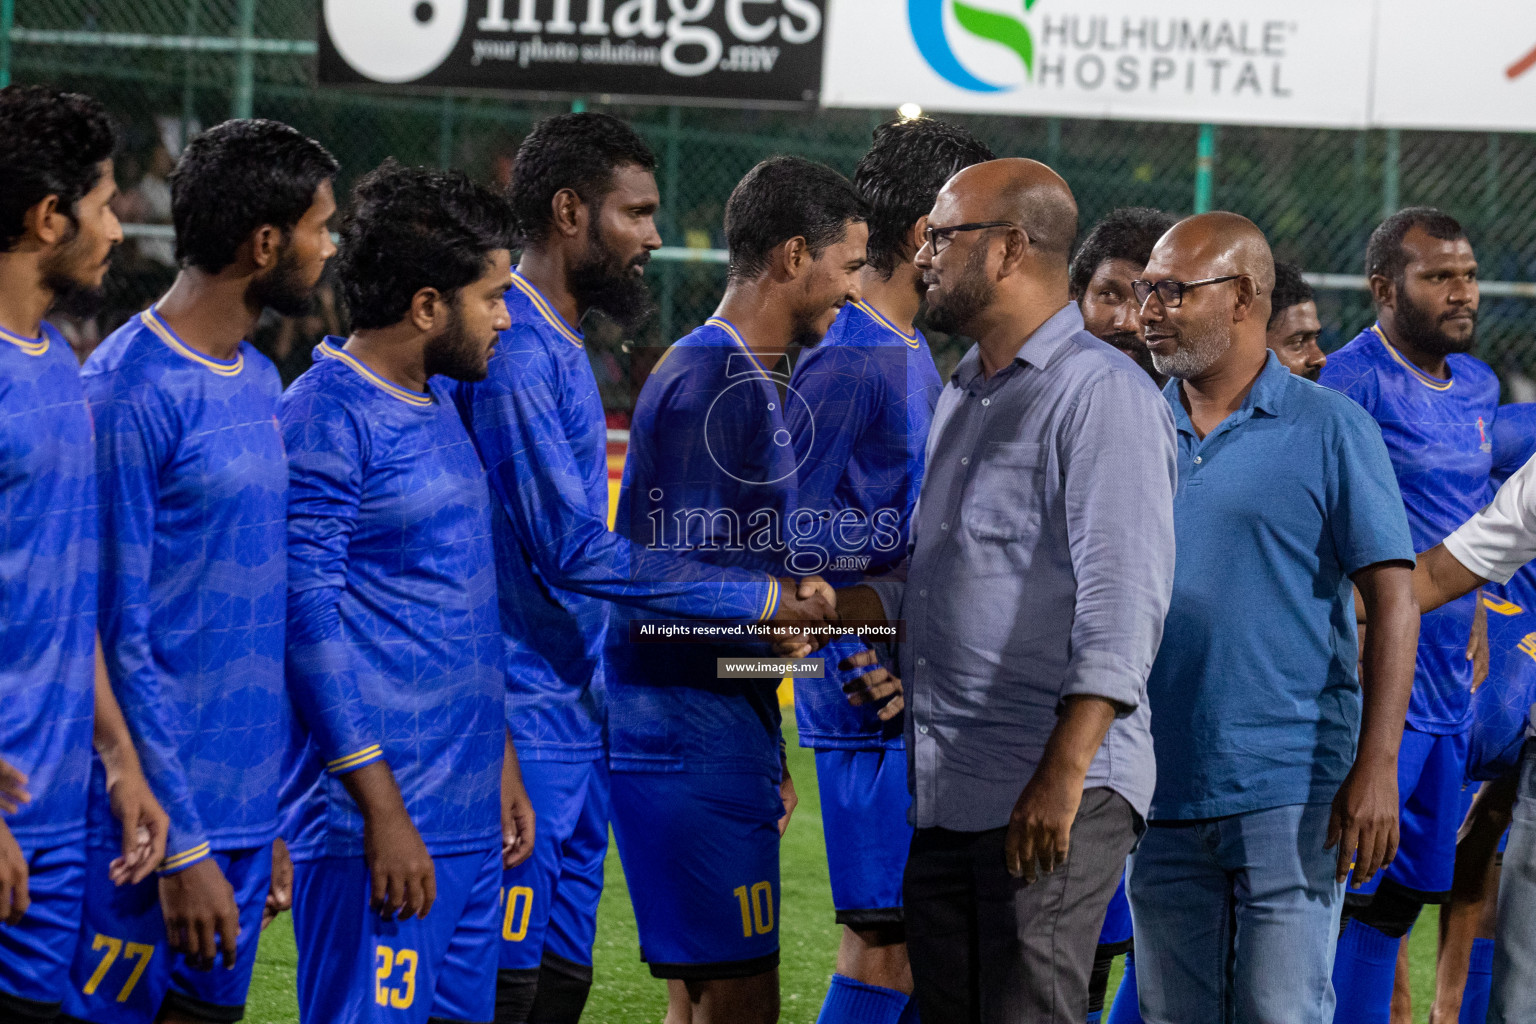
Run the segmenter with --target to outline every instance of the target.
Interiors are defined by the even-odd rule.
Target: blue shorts
[[[1098,942],[1100,947],[1112,947],[1114,956],[1128,950],[1133,937],[1132,918],[1127,896],[1124,871],[1122,877],[1108,906]]]
[[[902,923],[902,881],[914,830],[906,818],[912,800],[907,788],[906,759],[903,749],[816,749],[815,759],[832,893],[838,923],[856,928]]]
[[[182,1016],[214,1022],[241,1020],[260,939],[260,926],[271,878],[271,844],[253,849],[214,852],[211,856],[234,890],[240,925],[235,966],[227,969],[219,958],[209,970],[201,970],[170,947],[159,897],[159,876],[153,875],[137,885],[116,886],[109,880],[109,865],[119,851],[92,847],[87,850],[86,894],[64,1009],[65,1016],[101,1024],[155,1021],[163,1006],[176,1009]]]
[[[83,842],[33,850],[22,840],[21,845],[28,867],[28,888],[31,904],[17,925],[0,925],[0,1020],[48,1019],[59,1010],[69,986],[69,973],[79,936],[87,857]]]
[[[778,965],[779,841],[777,822],[784,810],[777,783],[765,775],[744,773],[695,773],[612,772],[613,826],[636,918],[642,957],[655,977],[688,980],[751,977],[774,969]]]
[[[1423,732],[1409,726],[1404,729],[1398,764],[1400,811],[1400,842],[1398,852],[1391,865],[1355,890],[1352,878],[1345,891],[1350,899],[1372,895],[1385,879],[1409,896],[1425,903],[1443,903],[1448,899],[1454,876],[1456,836],[1462,820],[1462,793],[1469,743],[1467,731],[1442,735]]]
[[[535,846],[531,858],[501,876],[500,969],[529,970],[538,968],[545,952],[590,967],[608,843],[609,781],[605,762],[523,761],[522,776],[536,815]]]
[[[433,857],[437,899],[424,919],[386,920],[371,908],[371,878],[363,857],[326,857],[294,862],[293,922],[298,956],[297,987],[300,1021],[330,1024],[422,1024],[435,1017],[464,1022],[489,1022],[494,1018],[497,962],[498,887],[502,873],[500,849]]]

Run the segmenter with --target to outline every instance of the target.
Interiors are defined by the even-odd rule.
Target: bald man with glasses
[[[1333,1019],[1332,961],[1348,870],[1365,879],[1391,860],[1398,841],[1396,763],[1412,681],[1417,615],[1410,582],[1414,551],[1390,459],[1375,422],[1350,400],[1291,373],[1265,345],[1275,272],[1267,241],[1251,221],[1217,212],[1180,221],[1158,242],[1142,278],[1132,282],[1153,364],[1171,379],[1163,392],[1178,432],[1178,489],[1173,503],[1177,554],[1171,603],[1148,687],[1158,771],[1148,830],[1131,860],[1128,886],[1135,927],[1140,1004],[1146,1024],[1329,1024]],[[1353,589],[1371,612],[1362,679],[1358,679]]]
[[[994,160],[961,170],[941,190],[915,263],[924,275],[929,326],[977,339],[939,397],[903,583],[886,579],[840,592],[844,620],[905,620],[900,659],[915,830],[903,891],[915,994],[924,1024],[956,1022],[1081,1024],[1087,1015],[1089,978],[1104,914],[1147,811],[1154,774],[1145,684],[1162,628],[1173,572],[1172,511],[1174,440],[1171,418],[1152,381],[1135,363],[1089,333],[1069,292],[1068,259],[1078,220],[1075,202],[1063,179],[1037,161]],[[881,714],[894,714],[899,683],[875,666],[847,687],[855,703],[889,699]]]

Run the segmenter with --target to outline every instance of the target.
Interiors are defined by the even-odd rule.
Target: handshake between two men
[[[885,609],[877,594],[867,586],[855,586],[836,591],[823,577],[812,575],[799,580],[781,579],[782,597],[770,624],[780,628],[773,642],[775,652],[782,657],[804,659],[827,644],[834,636],[858,634],[861,629],[886,623]],[[868,646],[839,661],[837,668],[850,675],[841,685],[853,706],[879,705],[877,715],[881,721],[890,721],[904,709],[901,681],[880,664],[878,654]]]

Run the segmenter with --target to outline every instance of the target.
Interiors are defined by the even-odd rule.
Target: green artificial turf
[[[840,932],[834,922],[820,824],[819,803],[811,753],[795,746],[792,728],[787,722],[791,766],[800,801],[784,840],[782,855],[781,952],[782,1021],[786,1024],[814,1024],[833,966]],[[583,1019],[586,1024],[661,1024],[667,1002],[664,983],[652,978],[638,956],[638,945],[626,884],[616,851],[610,846],[604,892],[599,912],[594,988]],[[290,920],[286,914],[264,934],[245,1017],[255,1024],[294,1024],[298,1021],[294,991],[295,953]],[[1430,907],[1413,932],[1410,948],[1415,1021],[1427,1021],[1431,993],[1437,912]],[[1118,961],[1110,992],[1120,979]]]

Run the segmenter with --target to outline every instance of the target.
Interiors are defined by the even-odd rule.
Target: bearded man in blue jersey
[[[285,788],[295,872],[295,931],[301,1020],[329,1024],[447,1020],[489,1024],[494,1014],[499,878],[531,853],[534,827],[505,720],[504,649],[498,625],[490,491],[480,459],[451,398],[452,381],[483,379],[498,330],[506,328],[513,218],[503,198],[457,174],[386,165],[360,180],[344,235],[338,276],[354,329],[349,339],[328,338],[316,349],[316,363],[283,396],[281,419],[289,454],[289,683],[303,728]]]
[[[833,525],[815,551],[827,560],[827,580],[840,587],[889,572],[907,553],[907,529],[921,486],[928,429],[942,383],[926,340],[914,325],[926,287],[912,259],[923,243],[928,213],[940,188],[957,170],[993,158],[990,150],[963,128],[928,118],[894,120],[879,127],[854,176],[855,186],[870,208],[868,262],[861,274],[862,299],[845,305],[823,340],[800,355],[789,384],[799,400],[786,402],[785,415],[799,461],[799,505]],[[814,748],[834,906],[842,934],[837,963],[818,1024],[877,1024],[898,1021],[909,1010],[912,983],[905,945],[901,885],[911,834],[902,723],[894,714],[884,720],[873,706],[853,707],[842,692],[844,677],[834,666],[866,647],[860,639],[835,640],[823,650],[824,676],[797,679],[795,708],[800,744]]]
[[[163,857],[167,818],[151,794],[124,719],[101,667],[96,640],[98,529],[93,431],[74,354],[63,336],[42,318],[53,308],[83,313],[98,302],[112,250],[123,234],[112,211],[115,131],[102,105],[89,97],[38,87],[0,89],[0,296],[0,553],[0,648],[6,655],[0,674],[0,924],[0,1018],[44,1021],[56,1014],[67,991],[87,877],[87,797],[93,736],[110,809],[124,823],[120,857],[98,866],[101,884],[139,884]]]
[[[1375,229],[1365,261],[1379,320],[1329,357],[1319,382],[1349,395],[1374,416],[1387,444],[1407,512],[1416,552],[1431,549],[1491,500],[1492,438],[1500,391],[1497,377],[1486,364],[1468,354],[1474,346],[1479,300],[1476,256],[1460,224],[1441,211],[1419,206],[1396,213]],[[1451,888],[1470,720],[1472,664],[1466,656],[1478,599],[1470,594],[1423,616],[1412,696],[1398,764],[1402,843],[1396,858],[1379,879],[1355,878],[1349,889],[1345,925],[1334,967],[1338,1022],[1387,1022],[1398,948],[1425,903],[1444,903]]]
[[[594,310],[629,332],[647,321],[653,308],[643,274],[651,253],[662,244],[654,222],[659,202],[652,151],[632,128],[608,114],[580,113],[554,116],[536,124],[518,150],[509,192],[524,244],[506,299],[511,325],[502,332],[485,381],[461,384],[454,394],[489,471],[496,506],[494,533],[503,631],[507,652],[508,717],[540,827],[533,857],[504,876],[497,1024],[575,1024],[592,984],[592,953],[609,827],[604,648],[611,603],[683,617],[788,621],[829,614],[820,597],[800,598],[795,585],[760,571],[694,562],[637,545],[607,527],[609,502],[605,414],[581,328]]]
[[[276,416],[281,383],[273,365],[245,341],[264,309],[301,313],[333,248],[328,231],[336,161],[319,144],[277,121],[234,120],[212,128],[190,142],[170,179],[180,273],[165,297],[104,340],[81,371],[95,421],[102,555],[100,622],[106,662],[149,780],[171,820],[159,881],[113,890],[93,869],[65,1013],[100,1024],[122,1021],[221,1021],[243,1012],[271,878],[272,846],[278,830],[277,796],[291,713],[284,684],[286,458]],[[93,811],[89,856],[101,863],[120,840],[109,817]],[[97,775],[91,802],[104,807],[109,795]]]

